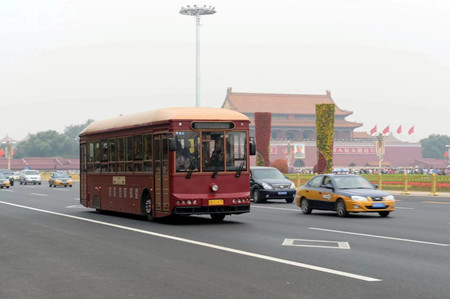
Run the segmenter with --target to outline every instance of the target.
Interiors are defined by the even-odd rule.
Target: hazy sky
[[[201,100],[203,106],[219,107],[223,102],[228,86],[235,92],[323,94],[329,89],[338,107],[355,112],[347,119],[365,124],[359,131],[368,131],[376,124],[380,130],[389,125],[394,132],[400,124],[405,132],[414,124],[415,136],[400,135],[400,140],[417,141],[431,134],[450,135],[449,117],[450,109],[450,2],[446,0],[314,0],[236,0],[199,2],[135,0],[16,0],[1,2],[0,10],[0,138],[6,135],[20,140],[30,133],[52,129],[62,132],[67,125],[84,123],[89,118],[98,120],[161,107],[195,105],[195,18],[179,14],[180,6],[196,4],[216,6],[217,14],[201,18]]]

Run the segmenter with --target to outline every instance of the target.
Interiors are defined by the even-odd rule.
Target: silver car
[[[41,185],[41,176],[39,171],[37,170],[24,170],[20,176],[19,183],[20,181],[20,185],[24,184],[25,185],[29,184],[27,183],[33,184],[37,184]]]

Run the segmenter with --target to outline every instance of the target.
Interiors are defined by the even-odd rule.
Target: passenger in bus
[[[178,139],[177,141],[177,145],[176,156],[177,154],[176,161],[176,170],[179,171],[188,171],[191,163],[192,156],[190,152],[190,143],[188,140],[184,140],[184,147]]]

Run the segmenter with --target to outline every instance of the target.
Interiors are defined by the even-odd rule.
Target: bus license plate
[[[222,205],[224,205],[224,200],[222,199],[212,199],[214,200],[209,200],[209,206]]]
[[[285,195],[288,193],[286,192],[278,192],[278,195]]]
[[[374,208],[385,208],[385,203],[373,203],[372,206]]]

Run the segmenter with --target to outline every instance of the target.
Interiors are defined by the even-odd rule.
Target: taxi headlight
[[[351,196],[351,199],[354,201],[366,201],[367,199],[366,197],[360,196]]]
[[[264,189],[273,189],[272,186],[271,186],[268,184],[264,182],[263,181],[262,185]]]
[[[295,189],[296,187],[294,183],[291,183],[291,184],[289,188],[291,189]]]
[[[395,197],[393,195],[389,195],[385,197],[385,200],[388,201],[395,201]]]

